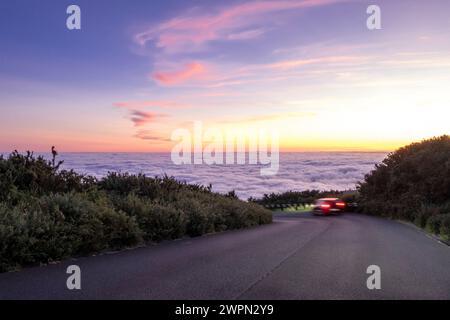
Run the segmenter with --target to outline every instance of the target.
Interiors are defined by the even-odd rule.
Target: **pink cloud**
[[[268,14],[283,11],[297,9],[301,9],[332,4],[342,2],[352,1],[350,0],[272,0],[270,1],[256,1],[232,6],[221,10],[215,14],[193,15],[180,16],[167,21],[135,35],[134,40],[142,46],[151,41],[155,42],[156,46],[169,52],[177,52],[183,50],[194,50],[201,49],[204,44],[210,41],[217,40],[238,40],[243,37],[247,39],[253,38],[262,35],[263,30],[255,31],[241,31],[258,22],[264,22],[264,17]]]
[[[149,140],[155,142],[171,142],[171,139],[164,137],[159,136],[161,135],[156,135],[151,132],[152,131],[146,130],[140,130],[133,136],[135,137],[144,140]]]
[[[270,64],[264,66],[264,68],[277,69],[290,69],[304,66],[314,64],[322,64],[345,63],[355,63],[359,61],[367,60],[367,57],[353,56],[326,56],[324,57],[306,59],[286,60],[277,62]]]
[[[223,76],[209,79],[208,83],[205,87],[212,88],[217,88],[241,85],[260,82],[277,81],[286,80],[300,75],[298,69],[309,67],[313,70],[319,72],[327,70],[331,67],[354,67],[373,60],[373,56],[355,55],[347,55],[323,56],[315,58],[293,59],[280,60],[269,63],[249,65],[235,69],[229,67]]]
[[[167,117],[167,115],[165,114],[160,114],[151,112],[147,112],[136,110],[132,110],[131,113],[131,120],[134,124],[136,127],[145,125],[145,124],[153,122],[160,118]]]
[[[130,109],[152,108],[175,109],[180,109],[189,107],[187,105],[172,101],[158,100],[147,100],[145,101],[131,101],[117,102],[113,104],[116,107]]]
[[[192,62],[183,66],[180,70],[174,71],[163,72],[163,71],[156,72],[152,74],[152,78],[156,81],[161,84],[168,85],[174,85],[182,83],[188,80],[195,80],[200,78],[206,75],[207,69],[204,64],[197,62]]]

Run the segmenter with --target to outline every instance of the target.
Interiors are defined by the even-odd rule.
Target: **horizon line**
[[[74,153],[83,154],[87,154],[91,153],[100,154],[109,154],[113,153],[128,154],[170,154],[172,151],[58,151],[58,155],[69,154],[76,154]],[[314,150],[292,151],[286,151],[280,150],[279,153],[389,153],[394,151],[392,150]],[[47,151],[37,150],[31,151],[33,150],[17,150],[20,153],[25,153],[29,151],[35,154],[39,153],[51,154],[51,150]],[[13,153],[15,150],[11,151],[0,151],[0,155],[7,155]],[[246,154],[252,151],[245,151]],[[198,153],[192,152],[192,155]],[[232,152],[235,153],[243,153],[241,152]],[[224,151],[223,154],[227,154]]]

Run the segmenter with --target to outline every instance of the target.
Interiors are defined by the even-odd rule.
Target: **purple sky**
[[[52,144],[64,151],[167,151],[175,143],[169,140],[174,129],[184,127],[190,129],[194,120],[203,121],[205,127],[226,128],[272,128],[280,132],[282,150],[389,150],[409,142],[449,132],[450,82],[450,2],[446,0],[347,1],[341,0],[203,1],[144,1],[94,0],[68,1],[54,0],[32,1],[19,0],[0,2],[0,129],[0,150],[48,150]],[[69,31],[66,27],[66,7],[75,3],[81,7],[82,29]],[[382,30],[368,30],[366,9],[372,3],[381,7]]]

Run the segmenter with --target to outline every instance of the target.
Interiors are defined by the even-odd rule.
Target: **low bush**
[[[442,221],[442,215],[433,215],[428,218],[425,226],[428,231],[435,234],[439,234],[440,232],[441,225]]]
[[[232,192],[226,196],[211,192],[211,186],[191,185],[166,176],[151,178],[144,175],[134,175],[119,173],[109,173],[105,178],[98,180],[90,176],[80,175],[73,171],[59,170],[62,162],[48,161],[41,157],[35,157],[30,151],[24,155],[14,152],[7,158],[0,157],[0,272],[38,263],[46,263],[70,257],[137,245],[147,241],[155,242],[189,236],[198,236],[207,233],[254,226],[272,222],[271,212],[258,205],[241,201]]]
[[[358,186],[360,207],[364,212],[377,215],[384,214],[394,218],[412,221],[416,220],[423,226],[423,219],[415,214],[423,215],[424,212],[413,210],[424,205],[443,205],[450,200],[450,135],[430,139],[401,148],[391,154],[369,174],[365,178]]]
[[[187,220],[186,227],[186,234],[193,237],[212,232],[216,231],[215,224],[214,222],[216,217],[217,213],[212,210],[212,206],[201,202],[202,201],[193,197],[184,196],[179,198],[175,203],[174,201],[174,206],[180,210],[185,214]]]
[[[141,232],[136,222],[122,212],[118,212],[110,207],[99,205],[86,199],[83,195],[75,194],[54,194],[26,203],[20,203],[13,207],[9,207],[4,204],[0,205],[0,269],[4,271],[9,267],[14,267],[42,262],[56,261],[72,256],[82,255],[107,249],[115,249],[135,245],[141,241]]]
[[[357,200],[361,211],[365,213],[410,221],[423,228],[427,228],[431,232],[443,235],[448,235],[448,215],[450,211],[450,136],[443,136],[426,140],[403,147],[392,153],[369,174],[365,178],[358,186],[359,196]]]
[[[96,184],[96,179],[92,177],[78,174],[72,170],[58,170],[63,161],[56,163],[54,158],[53,161],[46,160],[41,156],[35,157],[31,151],[23,155],[15,151],[6,159],[0,155],[0,201],[7,201],[12,203],[16,203],[22,200],[25,192],[27,196],[39,196],[50,193],[79,192],[88,190]]]
[[[426,226],[427,231],[442,236],[444,239],[449,240],[450,238],[450,214],[441,214],[439,215],[434,215],[430,217],[427,221]]]
[[[445,214],[441,216],[441,222],[440,231],[440,235],[446,240],[450,240],[450,214]]]
[[[413,211],[414,223],[418,226],[422,228],[426,227],[428,220],[433,217],[450,212],[450,207],[449,209],[448,204],[437,205],[429,204],[423,204],[416,210],[411,210]]]
[[[170,205],[164,206],[148,199],[139,197],[134,194],[130,194],[130,195],[115,199],[114,203],[117,208],[124,212],[129,216],[135,219],[143,233],[144,239],[148,241],[160,241],[166,239],[174,239],[183,236],[186,232],[186,217],[183,211],[177,209]]]

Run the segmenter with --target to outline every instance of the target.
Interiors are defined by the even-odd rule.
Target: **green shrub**
[[[38,240],[40,235],[48,230],[50,225],[47,220],[47,216],[42,215],[41,212],[36,212],[32,209],[19,206],[11,208],[4,204],[0,204],[0,272],[2,272],[19,267],[19,266],[33,263],[40,260],[38,256],[40,252],[33,252],[33,247]],[[34,234],[30,233],[31,226],[34,230]]]
[[[137,196],[133,194],[131,194],[125,197],[115,199],[115,206],[131,217],[135,218],[140,228],[143,232],[144,239],[148,241],[159,241],[167,239],[173,239],[181,237],[186,233],[186,218],[183,212],[169,205],[165,206]]]
[[[427,222],[431,216],[436,215],[438,212],[435,206],[432,206],[422,205],[417,211],[415,215],[414,222],[414,224],[422,228],[426,227],[427,223]]]
[[[139,223],[141,227],[146,233],[149,240],[155,241],[159,241],[167,239],[176,239],[185,235],[186,231],[186,218],[183,212],[170,206],[164,206],[159,204],[155,204],[149,207],[149,211],[143,213],[139,218]]]
[[[440,235],[446,240],[450,240],[450,214],[443,214],[442,216],[441,214],[441,218]]]
[[[44,196],[40,199],[26,203],[21,203],[13,207],[9,207],[4,204],[0,204],[0,263],[2,271],[8,266],[13,267],[23,265],[60,260],[68,257],[96,252],[107,249],[121,248],[135,245],[141,241],[141,231],[134,219],[109,207],[97,205],[96,203],[86,200],[83,195],[72,194]]]
[[[366,213],[411,221],[422,227],[429,225],[428,220],[432,218],[430,228],[437,230],[435,225],[439,219],[433,216],[449,212],[450,188],[450,137],[445,135],[440,137],[427,140],[404,147],[392,153],[368,175],[366,175],[365,179],[358,187],[359,195],[358,199],[360,210]]]
[[[255,226],[255,225],[269,223],[272,221],[272,215],[270,211],[266,209],[262,209],[259,205],[252,203],[247,203],[244,205],[239,205],[239,202],[229,198],[220,198],[215,201],[212,206],[212,210],[216,213],[215,225],[215,229],[219,231],[230,229],[237,229]]]
[[[244,219],[249,219],[251,227],[252,226],[254,226],[262,224],[267,224],[272,223],[272,215],[270,210],[266,210],[262,211],[260,206],[256,204],[252,203],[248,203],[245,207],[243,214],[244,217],[249,217]]]
[[[122,212],[114,210],[115,209],[104,204],[98,204],[87,199],[85,195],[77,194],[55,194],[57,195],[46,196],[41,199],[41,207],[71,226],[70,230],[65,233],[65,237],[69,237],[70,242],[75,254],[83,254],[100,251],[109,248],[117,248],[134,245],[140,241],[141,232],[135,220]]]
[[[123,211],[129,215],[135,217],[140,227],[144,231],[144,240],[157,241],[176,238],[184,235],[193,236],[198,236],[206,233],[219,232],[231,229],[236,229],[269,223],[273,220],[271,212],[256,204],[244,202],[234,198],[225,197],[221,195],[195,192],[191,190],[181,190],[173,195],[173,202],[162,204],[149,199],[132,194],[125,196],[112,196],[112,201],[117,209]]]
[[[55,261],[75,254],[72,243],[71,230],[71,226],[64,221],[56,212],[43,210],[38,204],[25,203],[21,203],[14,207],[9,207],[2,205],[0,211],[0,253],[2,269],[5,270],[8,266],[13,267],[43,262]]]
[[[441,225],[442,221],[442,216],[440,215],[433,215],[428,218],[426,224],[426,229],[430,232],[435,234],[439,234],[440,232]]]
[[[215,219],[215,214],[210,208],[210,206],[201,203],[197,198],[191,197],[185,196],[187,197],[181,197],[175,203],[174,201],[174,206],[180,210],[185,214],[187,220],[186,227],[186,234],[193,237],[198,236],[215,231],[214,221]]]
[[[191,185],[184,182],[180,182],[171,177],[166,176],[153,178],[142,175],[144,174],[133,175],[126,173],[122,173],[110,172],[106,177],[100,180],[98,184],[101,189],[114,194],[123,195],[127,195],[132,193],[149,199],[169,202],[174,200],[179,192],[186,190],[190,190],[200,193],[206,193],[211,194],[211,186],[205,187],[198,185]]]
[[[72,171],[62,171],[58,169],[62,162],[48,161],[41,157],[35,157],[30,151],[24,156],[15,151],[6,159],[0,156],[0,272],[26,265],[60,260],[68,257],[132,246],[147,241],[159,241],[178,238],[185,236],[197,236],[207,233],[252,226],[271,222],[272,214],[257,204],[242,202],[233,192],[226,196],[211,192],[211,186],[191,185],[166,176],[151,178],[141,175],[110,173],[99,181],[92,177],[80,175]]]
[[[88,190],[96,185],[96,179],[92,177],[78,174],[71,170],[58,170],[63,161],[57,163],[45,160],[42,156],[34,157],[33,152],[28,152],[24,155],[20,154],[16,150],[6,159],[0,155],[0,201],[7,201],[13,203],[17,203],[24,199],[23,193],[30,196],[39,196],[51,193],[61,193],[74,191],[78,192]]]

